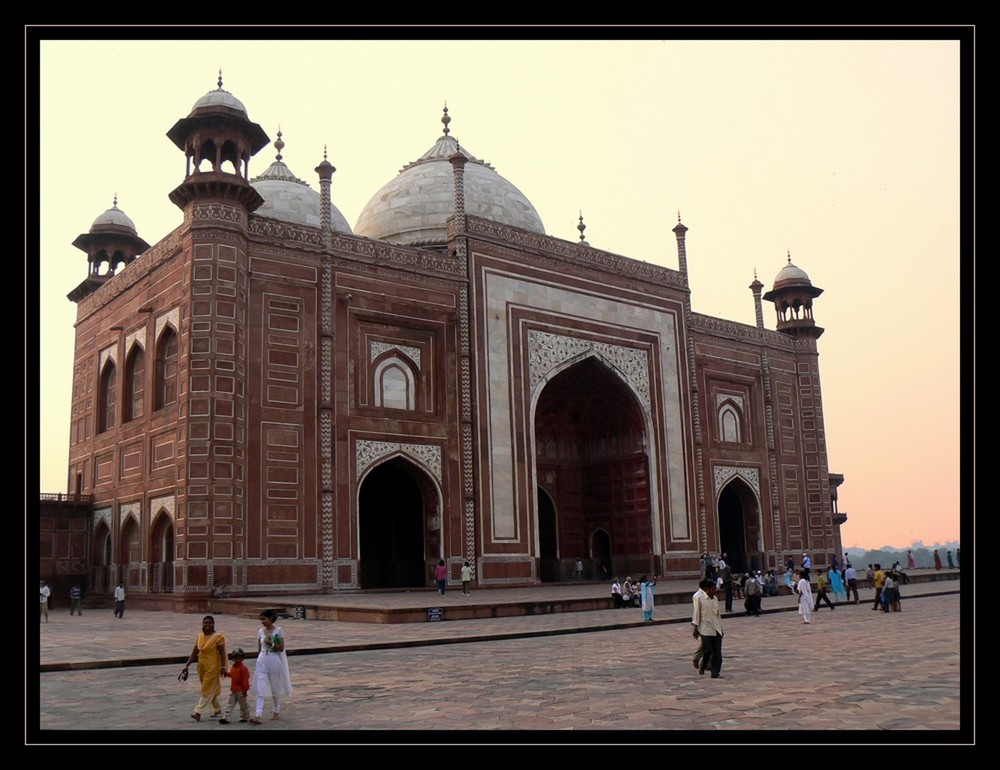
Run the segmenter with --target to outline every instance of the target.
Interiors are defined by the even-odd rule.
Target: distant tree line
[[[899,561],[905,570],[907,566],[907,551],[911,549],[917,568],[934,568],[933,553],[935,549],[920,546],[907,549],[896,549],[885,547],[880,549],[863,551],[846,549],[847,556],[856,569],[864,570],[868,564],[878,563],[885,567]],[[951,550],[953,559],[956,567],[960,566],[955,556],[958,546],[954,544],[947,544],[936,548],[943,566],[947,567],[946,551]]]

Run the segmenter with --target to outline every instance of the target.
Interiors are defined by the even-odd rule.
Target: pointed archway
[[[142,545],[139,525],[134,517],[129,514],[125,519],[121,529],[117,559],[119,570],[118,580],[122,582],[126,589],[139,587],[141,578],[139,566],[142,559]]]
[[[735,477],[720,492],[718,500],[718,512],[720,551],[728,556],[727,562],[734,571],[745,572],[761,568],[763,556],[761,551],[759,521],[759,505],[756,495],[743,479]]]
[[[109,574],[113,562],[112,555],[112,542],[111,531],[103,518],[96,523],[91,544],[91,561],[90,592],[95,593],[110,591],[114,585],[114,577]]]
[[[424,587],[428,581],[428,560],[438,558],[441,549],[436,488],[427,474],[413,463],[400,456],[379,464],[368,472],[359,489],[358,505],[360,564],[360,586],[367,589]]]
[[[558,530],[555,506],[550,495],[539,486],[537,496],[537,504],[539,528],[539,545],[540,563],[539,576],[542,582],[552,582],[560,580],[560,573],[558,559]]]
[[[160,511],[153,523],[150,546],[151,590],[155,592],[169,593],[173,591],[174,582],[173,578],[174,556],[174,532],[173,523],[169,515],[164,511]]]
[[[591,355],[565,368],[546,383],[537,400],[534,417],[536,478],[544,481],[556,514],[557,550],[561,575],[571,576],[576,558],[585,553],[590,558],[589,573],[601,576],[600,562],[610,571],[648,572],[652,568],[653,530],[646,418],[637,399],[624,380],[601,359]],[[545,545],[542,504],[538,505],[539,557]]]

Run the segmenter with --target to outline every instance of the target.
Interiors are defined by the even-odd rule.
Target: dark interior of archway
[[[736,572],[747,572],[750,568],[746,550],[745,528],[743,504],[733,484],[729,484],[720,493],[719,504],[720,550],[728,556],[728,563]]]
[[[372,470],[362,484],[359,495],[360,557],[360,584],[362,588],[420,587],[426,585],[424,553],[424,504],[419,485],[402,462],[390,461]]]
[[[563,575],[571,574],[564,568],[578,557],[588,561],[588,574],[597,575],[597,561],[602,555],[592,553],[591,535],[598,529],[606,530],[610,540],[611,571],[643,571],[649,568],[652,541],[648,463],[646,454],[645,425],[640,407],[622,379],[592,356],[560,373],[546,385],[537,403],[535,419],[537,477],[554,477],[555,483],[547,486],[556,512],[558,555],[564,564]]]
[[[537,493],[539,536],[540,565],[539,576],[542,582],[550,582],[559,580],[557,532],[556,514],[554,505],[551,498],[543,489],[539,488]]]

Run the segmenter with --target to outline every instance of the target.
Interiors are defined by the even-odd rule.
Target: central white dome
[[[498,174],[489,164],[475,158],[448,135],[448,117],[445,109],[445,134],[416,161],[405,166],[395,178],[381,188],[364,207],[354,229],[354,234],[397,244],[427,247],[440,247],[446,243],[446,222],[454,212],[454,170],[448,159],[458,151],[468,159],[464,171],[465,213],[544,235],[544,227],[533,205],[519,189]]]

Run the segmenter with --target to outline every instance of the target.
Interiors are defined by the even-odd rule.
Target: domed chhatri
[[[232,94],[222,88],[223,83],[221,69],[218,78],[218,85],[216,89],[209,92],[196,101],[188,117],[195,117],[205,114],[232,111],[245,119],[249,119],[247,111],[242,102]]]
[[[434,145],[417,160],[405,166],[396,177],[385,185],[371,198],[362,211],[355,226],[355,234],[396,244],[437,248],[444,247],[446,239],[446,222],[454,212],[454,170],[448,159],[458,152],[468,159],[464,171],[465,210],[467,214],[538,233],[545,234],[544,226],[534,206],[516,186],[498,174],[491,165],[474,157],[451,136],[448,124],[451,120],[444,107],[443,132]]]
[[[261,174],[251,180],[251,184],[264,199],[264,203],[256,210],[255,215],[268,217],[291,223],[317,227],[321,227],[321,198],[319,192],[311,189],[308,183],[297,177],[283,161],[282,151],[285,146],[280,128],[274,145],[278,152],[274,162]],[[347,221],[339,210],[331,204],[331,228],[336,231],[351,233],[351,229]]]
[[[117,194],[114,199],[113,206],[105,211],[94,220],[90,229],[90,233],[103,232],[122,232],[134,236],[138,234],[134,223],[124,212],[117,207]]]
[[[825,329],[816,325],[813,315],[813,300],[824,292],[822,288],[814,287],[805,271],[793,264],[788,253],[786,265],[778,272],[771,290],[763,295],[763,299],[774,303],[777,313],[776,331],[799,337],[809,337],[815,339],[822,335]]]
[[[105,281],[114,276],[116,269],[130,264],[141,254],[150,248],[149,244],[139,237],[134,223],[117,205],[117,195],[115,195],[112,206],[97,217],[93,222],[88,232],[80,235],[73,241],[73,245],[87,254],[88,262],[88,274],[85,280],[71,291],[67,296],[74,301],[79,301],[100,287]]]

